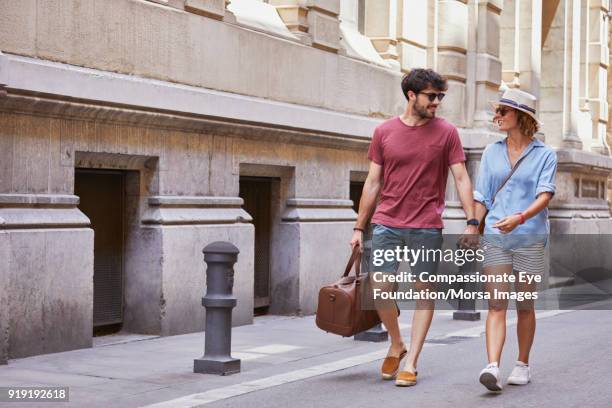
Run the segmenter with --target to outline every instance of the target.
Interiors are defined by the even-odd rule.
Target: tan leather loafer
[[[404,387],[408,386],[412,386],[416,385],[417,381],[417,372],[413,373],[409,371],[400,371],[397,375],[396,380],[395,382],[396,386],[400,386]]]
[[[395,378],[399,370],[400,365],[402,360],[407,355],[407,351],[408,350],[404,349],[399,357],[386,357],[383,362],[381,369],[381,375],[384,380],[391,380]]]

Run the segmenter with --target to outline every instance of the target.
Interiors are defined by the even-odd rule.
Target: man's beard
[[[429,113],[426,106],[421,105],[415,102],[414,109],[418,116],[422,119],[430,119],[434,117],[436,113]]]

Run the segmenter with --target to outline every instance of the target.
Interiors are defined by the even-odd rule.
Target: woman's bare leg
[[[485,288],[492,298],[488,301],[489,307],[486,323],[486,340],[487,354],[489,363],[495,362],[499,364],[505,340],[506,332],[506,313],[508,304],[508,300],[498,299],[494,299],[495,289],[498,294],[503,292],[508,293],[510,288],[510,284],[506,282],[501,283],[486,283]],[[494,265],[483,269],[485,275],[510,275],[512,272],[512,265]]]
[[[536,320],[533,300],[525,300],[521,302],[517,302],[517,314],[518,318],[517,327],[517,334],[519,350],[518,360],[528,365],[530,351],[534,340],[536,325]],[[517,282],[516,287],[517,292],[536,292],[536,284],[520,283]]]

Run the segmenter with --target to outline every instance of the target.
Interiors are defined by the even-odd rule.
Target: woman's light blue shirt
[[[557,159],[555,151],[537,139],[533,140],[523,152],[521,157],[527,155],[515,172],[493,200],[495,193],[503,181],[511,171],[511,165],[507,151],[506,138],[487,146],[483,153],[474,194],[474,199],[484,204],[489,211],[486,217],[484,235],[501,234],[499,229],[491,227],[498,221],[510,215],[519,213],[526,210],[542,192],[555,193],[555,177],[557,165]],[[546,208],[514,229],[509,235],[520,235],[524,234],[545,236],[549,233],[548,210]]]

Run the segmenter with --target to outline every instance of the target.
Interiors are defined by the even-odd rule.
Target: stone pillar
[[[518,9],[522,0],[504,0],[504,8],[500,20],[500,29],[501,47],[500,52],[502,63],[502,79],[507,86],[512,88],[516,88],[520,87],[519,75],[520,77],[519,59],[520,45],[519,36],[521,25],[520,13]]]
[[[429,12],[432,3],[437,3],[437,0],[398,0],[397,13],[398,16],[396,30],[398,60],[399,60],[402,71],[407,72],[413,68],[418,68],[431,67],[436,70],[436,66],[428,61],[428,48],[431,45],[429,39],[433,37],[429,32],[428,19],[434,14]],[[434,54],[433,50],[430,54]]]
[[[580,23],[581,23],[581,0],[564,0],[564,40],[565,44],[563,61],[564,71],[563,98],[563,139],[562,146],[567,148],[582,149],[582,141],[580,140],[578,127],[579,123],[580,108],[579,104],[580,88],[580,57],[581,37]]]
[[[430,31],[432,39],[429,43],[429,61],[437,72],[444,76],[448,82],[448,89],[446,98],[440,106],[440,115],[461,129],[462,142],[469,141],[474,142],[475,137],[465,135],[465,131],[471,124],[474,108],[475,82],[475,59],[473,50],[471,59],[472,65],[469,73],[468,68],[468,48],[471,44],[474,51],[476,47],[476,26],[472,20],[474,16],[470,16],[468,5],[462,1],[454,0],[434,0],[429,9],[434,16]],[[449,174],[446,192],[446,207],[443,215],[446,233],[461,233],[465,226],[465,219],[455,187],[453,176]],[[471,71],[471,88],[468,90],[468,77]]]
[[[16,193],[0,193],[0,311],[0,355],[7,342],[6,335],[8,331],[8,357],[13,358],[63,351],[77,348],[90,347],[92,343],[93,271],[93,231],[88,228],[89,220],[77,209],[78,197],[70,195]],[[6,160],[13,152],[0,150],[1,160]],[[27,152],[14,152],[16,156],[27,157]],[[0,143],[7,136],[0,134]],[[31,157],[36,157],[34,152],[30,151]],[[20,177],[23,173],[12,176]]]
[[[507,32],[502,36],[501,47],[502,45],[503,80],[511,87],[517,87],[539,98],[540,94],[540,79],[542,62],[542,0],[505,0],[502,21],[503,30]],[[514,27],[508,27],[508,20],[514,21]]]
[[[501,45],[502,79],[507,86],[519,88],[534,95],[538,98],[537,111],[539,108],[541,68],[542,16],[542,0],[504,0],[504,9],[501,15]]]
[[[153,332],[163,335],[174,335],[204,330],[205,312],[199,301],[204,280],[199,246],[222,240],[230,242],[241,249],[241,256],[234,267],[235,273],[234,293],[239,302],[232,315],[232,322],[234,326],[252,323],[253,311],[253,288],[254,232],[253,225],[246,223],[252,219],[242,207],[243,201],[240,197],[198,196],[178,196],[165,195],[148,197],[146,207],[141,218],[142,228],[148,234],[147,245],[141,244],[140,252],[153,250],[152,241],[163,242],[158,255],[163,261],[155,275],[158,281],[151,285],[149,275],[132,273],[133,277],[126,284],[126,308],[131,311],[124,324],[136,332],[151,332],[151,328],[143,326],[147,320],[156,320],[158,327]],[[138,291],[151,286],[159,293],[158,298],[139,296]],[[217,176],[218,183],[223,183],[222,176]],[[154,254],[150,254],[147,258],[155,259]],[[219,165],[216,171],[222,173]]]
[[[582,143],[578,135],[580,72],[580,0],[560,0],[558,1],[543,2],[542,27],[543,44],[542,51],[542,72],[540,86],[540,114],[547,143],[559,147],[582,149]]]
[[[275,255],[275,274],[272,278],[272,297],[274,301],[271,305],[270,313],[296,313],[306,315],[316,313],[318,290],[322,285],[337,280],[344,269],[350,253],[348,242],[356,217],[351,200],[338,199],[292,198],[287,200],[279,231],[279,239],[285,243],[282,251]]]
[[[519,41],[520,45],[519,54],[519,78],[520,88],[534,95],[539,99],[540,97],[541,64],[542,22],[542,0],[520,0],[520,18],[523,23],[520,29]],[[539,100],[536,106],[539,112]]]
[[[542,30],[542,72],[540,84],[540,91],[541,95],[539,115],[543,123],[542,131],[546,136],[546,142],[557,147],[561,145],[563,132],[564,88],[564,52],[565,41],[564,34],[564,4],[559,0],[558,2],[543,3]]]
[[[364,33],[371,40],[373,45],[382,58],[392,65],[395,68],[399,70],[400,66],[398,61],[397,42],[396,36],[397,34],[397,16],[398,0],[365,0]]]
[[[608,146],[612,146],[612,110],[609,109],[609,106],[612,99],[612,61],[609,59],[612,57],[612,53],[610,53],[607,62],[607,101],[605,106],[607,107],[608,113],[607,140]],[[611,212],[612,210],[612,177],[609,177],[607,185],[607,197]],[[607,33],[608,37],[608,50],[610,49],[612,40],[612,24],[610,24],[610,19],[608,16],[607,21],[608,29]]]
[[[470,33],[468,45],[469,49],[467,54],[468,66],[467,86],[469,99],[468,116],[468,123],[474,127],[485,128],[490,125],[491,111],[488,102],[497,98],[501,81],[501,71],[502,67],[500,57],[500,16],[502,4],[501,0],[471,0],[468,4],[469,10],[469,27]]]
[[[590,118],[592,122],[592,134],[585,135],[590,144],[590,150],[597,153],[608,155],[610,154],[609,146],[606,141],[606,136],[608,120],[607,83],[607,66],[609,62],[608,35],[609,31],[608,6],[608,2],[600,0],[586,0],[586,6],[585,11],[587,15],[586,19],[585,60],[584,74],[585,92],[585,106],[590,113]]]
[[[439,16],[437,54],[437,71],[448,79],[448,94],[443,104],[441,104],[439,114],[447,119],[458,127],[464,127],[468,125],[466,103],[467,95],[467,78],[468,74],[467,65],[468,37],[468,4],[458,0],[438,0],[438,7]]]

